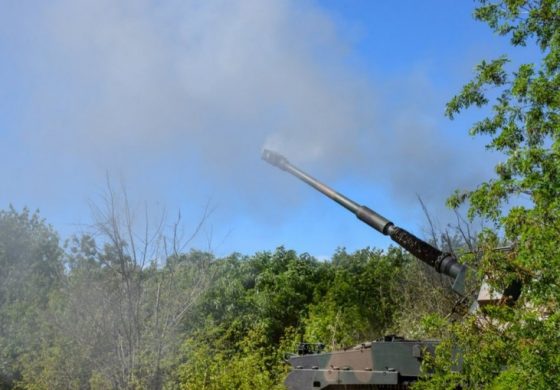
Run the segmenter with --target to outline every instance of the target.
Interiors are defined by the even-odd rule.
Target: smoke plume
[[[265,219],[270,217],[271,203],[275,212],[298,201],[299,188],[258,159],[263,146],[279,151],[327,181],[335,181],[344,176],[378,182],[405,204],[418,193],[439,202],[464,179],[453,181],[464,151],[440,147],[441,129],[437,121],[424,120],[423,107],[415,99],[426,100],[429,84],[415,94],[405,93],[396,105],[389,103],[387,86],[377,83],[346,59],[353,47],[329,14],[316,2],[286,1],[217,1],[58,0],[32,5],[11,3],[0,18],[2,34],[12,42],[3,42],[20,77],[12,82],[24,97],[12,103],[18,135],[4,143],[2,151],[23,150],[30,158],[14,162],[15,172],[4,167],[0,173],[12,178],[14,198],[18,191],[62,204],[77,197],[81,203],[94,186],[102,186],[105,171],[121,173],[135,190],[150,198],[167,200],[213,198],[222,210],[254,210]],[[414,86],[403,81],[405,90]]]

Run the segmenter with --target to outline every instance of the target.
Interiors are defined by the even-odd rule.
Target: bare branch
[[[429,227],[430,227],[430,231],[434,245],[437,245],[438,239],[437,241],[436,229],[425,204],[419,194],[416,194],[416,196],[428,221]]]

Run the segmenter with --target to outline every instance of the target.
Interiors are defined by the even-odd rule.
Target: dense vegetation
[[[453,207],[468,201],[470,216],[478,216],[493,222],[493,229],[482,232],[480,243],[482,258],[474,263],[481,277],[485,276],[490,284],[500,291],[515,280],[523,282],[523,292],[517,304],[490,307],[447,328],[447,346],[460,346],[463,354],[463,373],[450,375],[445,357],[450,354],[441,347],[439,360],[434,362],[439,372],[425,383],[428,388],[464,388],[543,389],[556,388],[560,382],[559,336],[560,326],[560,181],[560,0],[511,0],[495,1],[481,0],[474,17],[486,23],[500,35],[509,36],[512,46],[538,48],[541,54],[531,63],[514,64],[505,56],[479,63],[475,79],[465,85],[461,92],[448,103],[446,114],[452,118],[458,113],[470,107],[485,107],[492,103],[486,117],[474,124],[470,134],[489,138],[488,148],[500,152],[504,159],[496,167],[496,177],[468,192],[457,192],[448,202]],[[502,252],[493,250],[503,242],[511,245],[512,251]]]
[[[154,242],[141,243],[120,226],[114,213],[103,213],[111,218],[102,224],[97,239],[105,243],[99,246],[91,235],[82,235],[60,247],[57,235],[35,212],[10,210],[0,212],[0,265],[2,269],[0,297],[0,384],[2,388],[54,389],[163,388],[207,389],[246,388],[280,388],[287,369],[283,361],[285,353],[293,351],[300,340],[325,342],[329,350],[394,333],[414,334],[419,317],[417,299],[427,312],[448,314],[455,301],[448,299],[449,281],[433,274],[398,248],[385,252],[369,249],[348,253],[341,249],[328,261],[319,261],[310,256],[281,248],[248,256],[236,254],[220,259],[203,252],[163,253],[164,258],[148,257],[147,252],[156,255]],[[434,282],[441,299],[433,301],[424,298],[438,296],[433,290]]]

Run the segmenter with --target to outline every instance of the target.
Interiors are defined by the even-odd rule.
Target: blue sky
[[[164,211],[172,220],[180,211],[185,232],[193,230],[208,204],[212,212],[191,246],[224,255],[235,251],[248,254],[282,245],[321,257],[330,256],[338,246],[354,250],[368,246],[387,247],[390,242],[303,184],[259,160],[262,147],[274,148],[311,174],[421,236],[427,224],[416,196],[421,196],[442,227],[455,217],[444,206],[445,198],[456,188],[471,188],[491,175],[496,156],[484,151],[484,140],[469,138],[468,127],[481,113],[469,112],[452,122],[443,117],[444,105],[471,76],[477,61],[507,53],[521,60],[529,57],[525,51],[512,52],[506,41],[472,18],[474,1],[283,1],[168,1],[56,0],[52,1],[3,2],[0,6],[0,178],[0,207],[35,208],[65,237],[89,229],[93,219],[90,204],[101,202],[108,176],[117,192],[125,186],[140,226],[147,206],[151,222]]]

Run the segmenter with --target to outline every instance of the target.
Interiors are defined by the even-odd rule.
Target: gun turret
[[[465,295],[465,279],[467,267],[459,263],[453,254],[443,252],[415,236],[411,233],[400,227],[366,206],[360,205],[352,200],[337,192],[291,164],[285,157],[273,151],[265,149],[262,154],[263,160],[295,176],[322,193],[353,213],[356,217],[384,235],[388,236],[396,243],[405,249],[417,258],[432,267],[438,272],[453,278],[453,290],[461,295]]]

